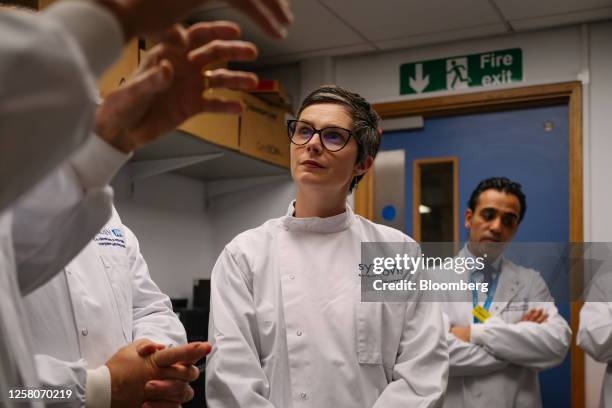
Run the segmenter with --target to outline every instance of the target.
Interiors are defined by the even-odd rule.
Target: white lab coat
[[[354,214],[348,205],[345,213],[327,218],[294,218],[292,203],[286,216],[268,221],[258,228],[242,233],[226,246],[213,269],[211,280],[211,307],[209,337],[214,349],[207,361],[206,374],[207,403],[210,408],[307,407],[363,408],[414,407],[434,407],[440,404],[447,380],[448,358],[440,310],[437,304],[420,302],[361,302],[359,270],[361,242],[414,242],[399,231],[369,221]]]
[[[92,127],[96,98],[95,78],[108,67],[121,51],[122,41],[122,32],[114,17],[102,7],[90,2],[64,1],[37,15],[24,12],[0,9],[0,181],[0,212],[4,210],[17,198],[64,160],[87,138]]]
[[[21,401],[8,399],[10,389],[26,386],[36,386],[38,381],[29,345],[30,338],[27,328],[23,324],[24,318],[16,272],[18,266],[20,237],[14,237],[13,221],[17,220],[9,210],[16,199],[46,175],[87,138],[93,117],[95,91],[94,77],[106,68],[120,53],[122,40],[120,27],[112,15],[100,6],[87,2],[63,2],[37,16],[5,10],[0,11],[0,145],[0,399],[6,407],[30,405]],[[45,248],[52,233],[38,235],[34,227],[32,232],[20,230],[30,243],[32,259],[36,258],[36,248]],[[57,197],[58,202],[66,203],[59,210],[59,219],[82,198],[82,191],[79,197]],[[80,236],[67,236],[67,242],[77,242]]]
[[[101,367],[120,348],[137,339],[146,338],[161,344],[173,345],[186,343],[185,330],[173,311],[169,298],[161,292],[151,278],[145,261],[140,251],[138,241],[130,229],[123,225],[118,213],[114,211],[110,220],[74,260],[67,265],[64,271],[49,282],[26,297],[24,301],[26,314],[32,326],[33,340],[32,347],[40,368],[51,367],[55,371],[43,373],[47,378],[55,378],[54,383],[61,383],[70,378],[76,379],[76,389],[81,392],[86,389],[83,374],[85,369]],[[78,399],[84,400],[86,396],[81,394]]]
[[[28,319],[19,296],[19,290],[24,296],[56,275],[56,268],[62,268],[76,255],[107,220],[112,211],[112,191],[107,184],[115,173],[127,159],[127,155],[117,151],[97,137],[92,137],[63,165],[38,184],[15,203],[7,217],[11,222],[6,231],[12,231],[2,242],[6,249],[14,252],[12,260],[20,271],[11,291],[14,299],[1,299],[7,306],[10,301],[19,306],[17,315],[8,315],[9,325],[15,333],[19,329],[22,334],[10,337],[27,349],[28,362],[32,360],[31,340],[49,341],[49,338],[33,339],[27,326]],[[85,384],[85,374],[77,381],[72,377],[61,377],[56,364],[49,362],[37,363],[38,378],[33,377],[34,384],[50,385]],[[53,303],[48,305],[48,311],[58,311],[62,303],[56,298]],[[67,401],[55,400],[58,406]]]
[[[579,330],[577,336],[577,344],[586,352],[597,361],[607,363],[602,389],[600,407],[603,408],[612,408],[612,274],[608,271],[604,271],[606,272],[596,276],[589,291],[585,302],[580,312],[580,317]]]
[[[457,297],[441,304],[445,320],[450,359],[450,375],[444,407],[455,408],[504,408],[536,408],[541,406],[538,371],[559,365],[565,358],[571,339],[571,331],[565,319],[559,314],[545,282],[537,271],[519,266],[502,257],[499,265],[500,275],[493,302],[489,311],[492,316],[483,324],[473,324],[471,291],[465,291],[465,301],[457,301]],[[548,315],[547,321],[541,324],[519,321],[526,311],[533,308],[542,308]],[[471,342],[464,342],[448,332],[451,326],[471,326]],[[452,272],[443,274],[447,279],[469,280],[469,272],[463,275]],[[471,256],[465,247],[459,255]],[[457,296],[456,292],[447,296]],[[485,299],[480,298],[481,305]]]

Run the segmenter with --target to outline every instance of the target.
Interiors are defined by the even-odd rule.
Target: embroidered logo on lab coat
[[[123,233],[121,229],[117,228],[104,228],[94,237],[94,242],[101,246],[114,246],[124,248],[126,247],[125,242],[123,238]]]

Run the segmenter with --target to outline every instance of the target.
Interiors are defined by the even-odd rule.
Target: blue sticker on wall
[[[382,216],[384,220],[388,221],[392,221],[396,216],[396,210],[394,206],[392,205],[388,205],[383,208],[382,212]]]

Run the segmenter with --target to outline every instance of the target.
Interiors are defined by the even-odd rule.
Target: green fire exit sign
[[[455,90],[476,87],[496,85],[523,81],[522,49],[518,48],[505,50],[488,52],[476,54],[402,64],[400,68],[400,94],[418,94],[438,91]]]

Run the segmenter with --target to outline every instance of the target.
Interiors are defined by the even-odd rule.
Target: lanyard
[[[493,280],[489,289],[487,295],[483,308],[488,311],[490,307],[494,297],[500,273],[498,272]],[[478,292],[475,288],[472,292],[472,296],[473,308],[477,307],[479,302],[478,299]],[[474,323],[479,323],[478,319],[474,316]],[[470,280],[473,281],[472,277],[470,277]]]

